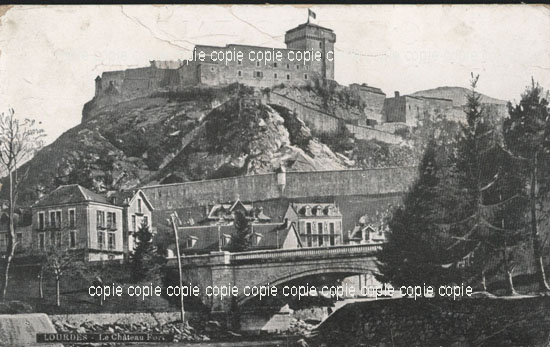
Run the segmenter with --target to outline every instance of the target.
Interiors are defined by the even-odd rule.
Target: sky
[[[65,131],[80,123],[82,106],[94,96],[94,78],[105,71],[147,66],[150,60],[175,60],[188,57],[195,44],[220,45],[231,43],[283,48],[285,31],[307,21],[307,7],[317,13],[315,23],[333,29],[336,35],[335,54],[335,78],[340,84],[363,83],[380,88],[390,97],[396,90],[403,94],[444,86],[468,87],[471,72],[481,75],[478,87],[480,92],[499,99],[517,101],[532,77],[546,88],[550,88],[550,7],[535,5],[322,5],[296,6],[268,5],[227,6],[205,5],[128,5],[76,6],[30,6],[0,7],[0,73],[0,113],[13,107],[18,117],[37,119],[48,135],[46,142],[51,142]]]

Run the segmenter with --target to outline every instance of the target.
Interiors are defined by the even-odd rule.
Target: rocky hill
[[[470,92],[470,90],[466,88],[460,87],[451,87],[447,86],[415,92],[410,95],[419,96],[439,98],[452,99],[454,107],[461,107],[467,104],[467,96]],[[501,100],[487,96],[488,95],[481,94],[481,102],[485,104],[506,105],[506,101]]]
[[[176,92],[158,92],[150,96],[129,100],[118,100],[115,95],[107,99],[93,99],[83,107],[83,123],[67,131],[51,144],[40,151],[23,169],[28,169],[28,177],[24,184],[27,190],[21,194],[21,202],[28,203],[35,201],[41,193],[47,193],[59,185],[77,183],[98,192],[122,189],[148,184],[182,182],[270,172],[283,165],[289,170],[305,171],[406,166],[416,165],[421,155],[426,134],[448,128],[452,134],[457,129],[452,121],[442,125],[441,122],[403,130],[399,135],[408,140],[410,145],[394,145],[375,140],[359,140],[344,128],[341,133],[316,137],[294,112],[282,106],[260,103],[262,91],[236,84],[223,87],[195,87]],[[305,88],[278,85],[276,92],[291,97],[315,108],[327,110],[339,118],[348,120],[359,115],[364,104],[342,86],[327,90],[316,86]],[[452,98],[454,103],[461,105],[467,92],[464,88],[444,87],[415,93],[421,95]],[[484,97],[486,101],[498,101],[497,107],[503,106],[500,100]]]
[[[252,89],[237,84],[225,87],[211,88],[192,88],[179,92],[157,93],[148,97],[103,106],[94,99],[85,106],[86,121],[62,134],[57,140],[40,151],[23,169],[30,169],[25,185],[27,191],[20,196],[23,202],[33,202],[40,193],[48,192],[61,184],[78,183],[99,192],[127,188],[145,184],[176,182],[217,178],[238,175],[270,172],[283,164],[290,170],[302,171],[344,169],[353,167],[353,162],[332,150],[312,135],[308,127],[291,112],[278,111],[270,106],[258,102]]]

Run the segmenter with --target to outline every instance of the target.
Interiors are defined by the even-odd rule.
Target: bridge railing
[[[305,258],[315,258],[337,256],[367,255],[376,253],[382,249],[382,244],[370,244],[368,245],[355,245],[335,246],[320,248],[299,248],[295,249],[273,250],[252,251],[248,252],[236,253],[231,254],[231,262],[270,259],[282,259]]]

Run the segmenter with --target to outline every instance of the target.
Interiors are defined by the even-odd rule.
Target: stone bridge
[[[184,276],[184,285],[190,284],[199,286],[203,303],[207,304],[213,312],[222,312],[229,313],[233,304],[230,296],[223,298],[205,295],[205,289],[209,286],[234,286],[238,287],[238,293],[233,300],[240,306],[252,297],[243,295],[244,286],[279,286],[294,280],[313,275],[328,274],[341,274],[347,276],[371,273],[376,270],[375,254],[382,248],[378,245],[349,245],[318,248],[310,248],[256,251],[236,253],[222,252],[214,252],[206,255],[190,256],[182,257],[182,265]],[[168,261],[170,265],[177,267],[177,259],[173,258]]]

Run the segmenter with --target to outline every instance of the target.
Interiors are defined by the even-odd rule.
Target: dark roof
[[[33,207],[39,207],[69,204],[73,204],[87,202],[93,202],[105,204],[110,204],[106,197],[93,192],[77,184],[73,184],[71,185],[64,185],[60,186],[36,203]]]
[[[225,235],[231,237],[236,234],[236,230],[233,225],[213,225],[209,226],[178,227],[178,239],[179,237],[182,252],[189,253],[203,253],[219,250],[218,245],[219,241],[218,236],[222,237]],[[283,223],[264,223],[260,224],[251,224],[253,234],[262,235],[258,244],[254,243],[251,246],[251,250],[266,249],[278,249],[282,247],[289,233],[296,229],[292,223],[288,227]],[[186,241],[192,238],[196,240],[195,245],[191,248],[185,248]],[[229,250],[230,243],[222,248],[222,250]]]

